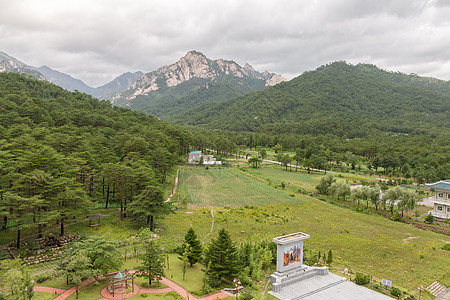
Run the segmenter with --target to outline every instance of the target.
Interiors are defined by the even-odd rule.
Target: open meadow
[[[362,272],[374,276],[377,280],[386,279],[392,280],[394,285],[410,290],[414,293],[419,285],[427,286],[437,279],[448,286],[450,282],[450,253],[440,248],[446,243],[450,243],[450,237],[432,232],[420,230],[404,223],[394,222],[379,216],[358,213],[352,210],[339,207],[299,193],[295,193],[295,189],[283,189],[276,184],[269,184],[261,180],[260,175],[274,183],[282,181],[312,187],[318,175],[304,175],[284,171],[284,175],[280,175],[281,170],[269,169],[256,169],[245,172],[231,168],[183,168],[182,179],[182,194],[188,205],[188,210],[179,210],[174,214],[169,215],[163,222],[162,240],[169,245],[179,244],[188,228],[192,226],[205,243],[216,236],[221,227],[227,229],[236,243],[257,235],[265,236],[269,239],[281,235],[300,231],[310,234],[311,238],[305,241],[305,248],[323,252],[332,249],[333,257],[332,271],[337,272],[346,267],[355,272]],[[214,225],[210,234],[213,217]],[[301,184],[304,179],[307,185]]]

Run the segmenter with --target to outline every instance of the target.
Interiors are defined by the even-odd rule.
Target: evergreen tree
[[[236,277],[239,271],[239,263],[237,249],[233,243],[229,234],[225,229],[220,229],[217,239],[213,239],[209,245],[205,255],[205,264],[210,266],[207,271],[207,275],[211,280],[211,286],[217,286],[220,282],[223,279],[231,281]]]
[[[142,246],[140,258],[142,264],[135,268],[137,269],[136,276],[140,277],[144,277],[148,278],[149,285],[151,285],[152,279],[161,280],[164,272],[164,263],[165,257],[164,253],[160,247],[157,240],[157,236],[151,232],[148,228],[144,228],[140,230],[136,238],[142,242]]]
[[[201,257],[203,251],[201,243],[197,238],[197,236],[193,228],[191,227],[188,231],[185,236],[185,243],[183,247],[184,248],[188,247],[191,249],[190,250],[187,257],[189,262],[191,267],[192,266],[199,261],[200,261]]]
[[[328,252],[328,254],[326,258],[326,262],[328,265],[332,265],[331,264],[333,261],[332,255],[332,251],[331,248]]]

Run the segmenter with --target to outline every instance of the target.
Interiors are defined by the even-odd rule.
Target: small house
[[[193,151],[189,153],[188,162],[188,163],[193,164],[199,164],[201,163],[205,165],[220,165],[223,163],[220,161],[216,161],[216,157],[215,159],[213,155],[202,155],[201,151]]]
[[[198,164],[200,161],[201,155],[202,157],[201,151],[193,151],[189,153],[188,162],[188,163],[193,164]]]
[[[435,193],[431,200],[434,204],[433,210],[429,212],[433,217],[443,219],[450,219],[450,179],[446,180],[442,180],[434,183],[424,184],[428,187],[432,188],[435,192]]]

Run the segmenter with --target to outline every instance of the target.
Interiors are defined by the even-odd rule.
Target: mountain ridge
[[[449,127],[448,116],[450,109],[450,83],[437,79],[384,71],[372,65],[360,64],[355,66],[342,62],[335,62],[305,73],[287,82],[216,104],[199,106],[165,119],[170,122],[181,125],[191,125],[209,129],[224,129],[233,131],[270,132],[317,135],[330,133],[343,137],[361,137],[374,130],[381,132],[395,132],[405,134],[417,132],[432,132],[436,129],[441,132],[444,127]]]
[[[53,69],[47,66],[36,67],[28,65],[9,55],[3,52],[0,52],[0,72],[8,72],[23,73],[31,76],[34,78],[47,81],[57,85],[69,91],[77,91],[85,93],[100,99],[108,99],[127,89],[138,79],[144,74],[139,71],[133,73],[129,72],[124,73],[117,77],[113,80],[101,86],[95,88],[87,85],[81,80],[59,71]]]

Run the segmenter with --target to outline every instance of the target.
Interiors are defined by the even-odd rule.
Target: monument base
[[[328,267],[312,267],[305,265],[301,265],[303,266],[288,271],[282,272],[277,272],[273,273],[270,277],[270,281],[272,284],[272,291],[276,292],[280,291],[283,287],[308,278],[319,275],[324,275],[328,274]]]

